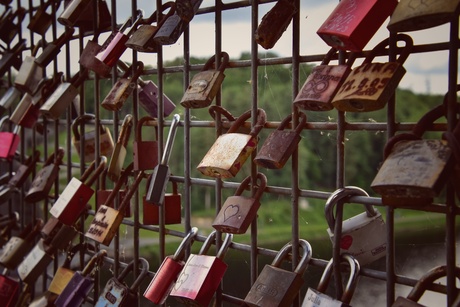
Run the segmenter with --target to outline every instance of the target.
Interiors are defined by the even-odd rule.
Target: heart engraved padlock
[[[155,304],[164,304],[169,294],[185,264],[186,256],[185,249],[190,247],[194,240],[198,232],[198,228],[192,227],[182,240],[174,255],[165,257],[163,261],[145,291],[143,296]]]
[[[92,1],[93,0],[71,0],[66,6],[61,14],[57,19],[58,22],[65,26],[70,28],[74,27],[77,21]]]
[[[157,166],[158,162],[158,140],[143,140],[142,135],[142,127],[149,121],[153,121],[154,118],[147,116],[141,118],[138,122],[136,129],[135,140],[133,144],[133,156],[134,170],[153,170]],[[155,139],[159,138],[158,137],[157,127],[155,125]]]
[[[83,114],[75,119],[72,124],[72,128],[73,134],[72,142],[77,153],[81,158],[81,144],[83,144],[83,156],[85,162],[89,162],[94,161],[95,157],[96,149],[96,135],[97,131],[93,130],[80,134],[78,127],[87,121],[95,120],[95,116],[92,114]],[[114,148],[114,142],[109,128],[103,125],[99,125],[99,145],[100,155],[105,157],[111,156]]]
[[[293,272],[281,268],[282,261],[287,259],[293,247],[291,243],[286,244],[277,254],[273,261],[270,265],[265,265],[244,300],[246,305],[255,307],[259,306],[263,307],[290,306],[295,298],[298,294],[304,282],[303,277],[312,256],[312,249],[310,245],[306,240],[300,239],[299,244],[302,249],[301,258]]]
[[[219,136],[200,163],[197,168],[203,175],[220,178],[230,178],[236,176],[244,163],[256,147],[258,142],[257,136],[262,129],[266,122],[266,112],[262,109],[258,108],[257,115],[257,119],[256,123],[249,134],[244,134],[235,132],[251,117],[251,110],[246,111],[232,124],[227,133]]]
[[[341,0],[334,10],[316,32],[329,46],[343,50],[362,51],[365,46],[374,35],[384,22],[391,14],[395,8],[398,2],[397,0],[368,0],[364,1],[348,0]]]
[[[35,93],[40,83],[39,82],[43,79],[43,75],[44,71],[42,67],[38,66],[35,62],[36,56],[39,48],[43,46],[43,40],[39,40],[39,41],[33,48],[30,56],[26,56],[23,60],[20,68],[16,77],[15,76],[14,84],[16,88],[24,92],[31,94]]]
[[[334,216],[334,208],[339,202],[343,202],[352,196],[369,196],[363,189],[352,186],[348,186],[337,190],[327,199],[325,206],[325,216],[329,227],[327,231],[334,246],[339,246],[341,253],[347,253],[351,255],[359,261],[360,265],[365,265],[386,256],[387,235],[386,237],[386,226],[381,214],[377,209],[370,205],[365,205],[366,212],[360,214],[343,221],[336,220]],[[342,223],[342,230],[338,240],[336,234],[334,231],[337,223]]]
[[[204,108],[209,106],[219,91],[225,77],[224,73],[229,61],[229,55],[225,52],[221,52],[219,56],[222,60],[222,61],[218,69],[212,69],[212,67],[216,62],[216,55],[212,56],[205,64],[202,70],[193,77],[181,101],[181,105],[187,108]]]
[[[17,101],[18,101],[22,94],[21,91],[14,86],[12,86],[8,88],[8,89],[3,95],[0,99],[0,116],[1,116]]]
[[[378,110],[384,108],[388,100],[393,96],[398,85],[407,70],[402,66],[412,50],[413,42],[410,36],[403,34],[396,34],[397,41],[404,41],[405,45],[397,61],[384,63],[372,62],[373,58],[387,46],[389,45],[389,38],[385,39],[374,48],[369,55],[360,66],[354,68],[350,73],[339,89],[332,102],[335,108],[340,111],[359,112],[364,112]]]
[[[110,190],[106,189],[106,185],[107,169],[104,170],[101,177],[100,188],[97,192],[96,211],[103,205],[113,208],[115,208],[115,203],[114,201],[117,195],[119,196],[119,203],[121,203],[126,195],[127,190],[120,190],[124,186],[128,186],[128,175],[132,173],[133,167],[133,163],[131,163],[123,170],[122,170],[120,178],[116,182],[114,188]],[[131,207],[127,206],[124,213],[124,217],[131,217]]]
[[[18,7],[14,12],[8,9],[6,10],[4,16],[0,20],[0,39],[7,44],[10,44],[19,32],[21,28],[22,21],[24,20],[26,13],[26,9],[22,7]]]
[[[26,45],[26,40],[22,39],[15,45],[9,50],[5,51],[0,59],[0,77],[3,77],[10,69],[12,67],[19,69],[22,63],[20,56],[23,50],[25,49]],[[0,33],[4,32],[2,28],[2,30]],[[1,30],[1,25],[0,28]]]
[[[49,28],[53,22],[53,18],[52,11],[56,11],[60,8],[61,1],[49,0],[37,7],[35,12],[32,16],[28,25],[27,28],[33,32],[43,36]],[[47,12],[48,8],[51,12],[49,13]]]
[[[140,271],[131,286],[128,287],[125,280],[129,272],[134,272],[134,260],[129,263],[123,270],[118,277],[109,279],[101,293],[94,307],[101,307],[120,306],[131,307],[139,304],[138,289],[148,273],[149,269],[149,262],[144,258],[139,258],[138,260],[141,265]]]
[[[329,261],[322,275],[319,283],[317,289],[314,289],[309,287],[302,303],[302,307],[315,307],[319,306],[338,307],[350,307],[350,303],[359,280],[360,268],[359,262],[349,254],[342,254],[339,261],[347,263],[349,267],[349,277],[346,285],[340,300],[333,298],[330,296],[325,294],[331,277],[333,272],[333,258]]]
[[[289,25],[291,21],[293,16],[297,11],[296,7],[293,0],[278,0],[274,6],[264,15],[260,23],[255,32],[255,39],[259,45],[266,49],[271,49],[276,43],[285,31]]]
[[[8,161],[12,161],[19,145],[20,140],[20,136],[19,134],[20,130],[20,126],[16,126],[13,131],[14,132],[2,131],[0,133],[0,158]],[[5,115],[0,121],[0,129],[4,127],[9,119],[9,117]]]
[[[121,128],[118,138],[117,142],[111,156],[107,172],[107,177],[114,182],[115,182],[119,179],[125,160],[127,153],[127,148],[129,140],[131,134],[133,117],[131,114],[127,114],[124,119]]]
[[[267,179],[265,175],[261,173],[257,173],[256,180],[258,183],[251,186],[258,189],[257,190],[252,197],[247,197],[240,195],[250,186],[251,180],[251,176],[246,177],[241,183],[234,195],[227,198],[213,222],[212,225],[215,229],[221,232],[237,234],[244,234],[252,222],[257,216],[257,212],[260,206],[260,199],[267,184]]]
[[[182,215],[181,214],[182,207],[181,202],[181,195],[178,191],[178,185],[176,181],[172,181],[172,187],[173,185],[172,193],[165,193],[164,200],[164,204],[161,206],[147,202],[146,200],[146,196],[143,197],[143,225],[160,225],[160,207],[164,210],[164,225],[176,224],[180,224]],[[151,176],[148,177],[147,183],[147,187],[151,186],[150,185]]]
[[[294,100],[294,105],[301,109],[315,111],[325,111],[332,110],[334,107],[332,103],[332,100],[350,72],[351,72],[351,66],[355,60],[356,56],[356,53],[350,53],[349,57],[346,64],[332,65],[328,65],[333,56],[338,53],[336,48],[331,48],[320,65],[313,67],[311,72],[298,94]]]
[[[71,40],[74,32],[74,28],[66,28],[64,33],[61,34],[56,40],[49,44],[44,47],[43,52],[35,59],[35,63],[39,66],[43,68],[47,67],[49,63],[55,59],[60,52],[63,45]]]
[[[260,166],[271,169],[281,169],[285,164],[297,147],[301,139],[300,134],[305,126],[307,119],[305,114],[299,111],[299,122],[295,130],[290,130],[285,128],[292,122],[292,114],[288,115],[280,124],[278,128],[269,135],[254,159],[254,162]]]
[[[190,306],[208,306],[215,292],[219,286],[227,269],[227,264],[222,261],[229,247],[232,242],[233,234],[226,234],[225,238],[216,256],[212,256],[206,255],[213,242],[216,238],[216,231],[213,231],[207,238],[198,254],[191,254],[188,259],[169,295],[180,301],[182,304]]]

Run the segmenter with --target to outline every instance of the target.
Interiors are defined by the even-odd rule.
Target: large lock
[[[75,119],[72,124],[72,128],[73,134],[72,142],[79,156],[81,156],[80,145],[81,147],[82,140],[84,140],[83,145],[83,157],[85,162],[90,162],[95,159],[96,149],[96,133],[98,133],[99,141],[99,145],[100,155],[105,157],[111,156],[114,148],[114,142],[110,130],[107,126],[101,125],[99,127],[99,133],[95,130],[88,131],[81,135],[79,131],[78,126],[87,121],[91,120],[95,120],[95,116],[92,114],[83,114]]]
[[[299,244],[302,249],[302,256],[294,271],[288,271],[280,267],[283,260],[287,259],[289,252],[291,252],[293,247],[291,243],[286,244],[277,254],[271,265],[265,265],[263,269],[252,286],[249,292],[244,299],[245,304],[249,306],[266,306],[270,307],[283,306],[290,306],[295,298],[298,294],[304,282],[303,277],[312,256],[312,249],[310,245],[306,240],[300,239]]]
[[[297,147],[301,139],[300,133],[301,133],[306,124],[307,119],[305,114],[299,111],[299,122],[295,130],[291,130],[285,129],[292,120],[292,114],[288,115],[280,124],[278,128],[269,135],[258,152],[254,160],[254,162],[260,166],[271,169],[281,169],[285,164]]]
[[[280,0],[264,15],[260,23],[255,32],[255,39],[259,45],[266,49],[271,49],[276,43],[285,31],[289,25],[291,21],[293,16],[297,11],[294,1],[290,0]]]
[[[332,65],[328,65],[333,56],[337,53],[337,48],[331,48],[320,65],[313,67],[311,72],[298,94],[294,100],[294,104],[301,109],[315,111],[325,111],[332,110],[333,108],[332,100],[350,72],[351,72],[351,67],[356,57],[356,53],[352,53],[351,52],[346,64]]]
[[[334,206],[341,202],[345,201],[352,196],[369,196],[365,191],[360,188],[351,186],[335,190],[327,200],[325,206],[325,216],[329,227],[327,231],[333,244],[338,244],[340,248],[340,253],[348,253],[358,260],[361,265],[365,265],[369,263],[377,260],[386,255],[386,246],[387,242],[386,235],[386,225],[379,211],[371,205],[365,205],[366,212],[360,214],[343,221],[337,221],[334,217]],[[340,239],[336,240],[334,231],[336,226],[336,222],[342,223],[342,230]]]
[[[145,291],[143,296],[155,304],[164,304],[177,279],[185,264],[185,249],[190,247],[199,229],[193,226],[183,239],[173,256],[166,256]]]
[[[35,63],[42,68],[46,68],[50,62],[54,60],[60,52],[63,45],[70,41],[72,37],[74,32],[74,28],[66,28],[64,33],[61,34],[56,40],[49,44],[44,47],[43,52],[35,59]]]
[[[325,294],[331,277],[333,272],[333,266],[334,262],[332,258],[328,263],[321,277],[320,281],[316,290],[309,287],[302,303],[302,307],[315,307],[319,306],[342,307],[350,307],[350,303],[359,280],[360,268],[359,262],[352,256],[348,254],[341,254],[339,261],[347,263],[349,267],[349,277],[346,285],[340,300],[333,298],[329,295]]]
[[[39,48],[43,46],[43,40],[39,40],[39,42],[33,48],[30,56],[26,56],[23,60],[20,68],[16,77],[14,81],[15,87],[30,94],[35,93],[40,83],[39,83],[43,78],[44,69],[35,63],[36,56]]]
[[[46,199],[59,173],[59,166],[62,162],[65,152],[63,148],[59,148],[56,152],[49,156],[44,165],[36,174],[31,184],[31,185],[24,198],[25,201],[31,203],[37,202]]]
[[[329,46],[342,50],[361,51],[377,31],[383,23],[391,14],[395,8],[398,2],[397,0],[371,0],[360,2],[353,0],[343,0],[338,4],[334,10],[316,32]]]
[[[340,111],[359,112],[364,112],[378,110],[384,108],[387,102],[394,94],[399,83],[406,71],[402,65],[409,55],[413,46],[413,42],[410,36],[403,34],[397,34],[396,39],[405,42],[405,46],[397,61],[384,63],[372,62],[373,59],[378,52],[383,50],[389,43],[389,38],[378,44],[360,66],[354,68],[343,83],[333,99],[332,103],[336,109]]]
[[[121,306],[130,307],[138,305],[139,301],[137,290],[148,273],[149,269],[149,264],[147,260],[143,258],[138,259],[141,264],[141,271],[129,288],[124,281],[129,273],[134,270],[134,260],[132,261],[126,266],[118,277],[112,277],[107,283],[101,293],[95,305],[97,307]]]
[[[20,56],[23,50],[25,49],[26,45],[26,41],[25,39],[21,39],[10,50],[5,51],[0,59],[0,77],[4,76],[5,73],[12,67],[19,69],[21,65],[22,61]],[[2,30],[0,33],[4,32],[2,28]],[[1,29],[1,24],[0,27]]]
[[[106,166],[106,156],[101,156],[97,169],[96,166],[96,161],[93,161],[89,167],[85,171],[81,177],[80,180],[74,177],[70,181],[65,188],[50,210],[50,214],[66,225],[73,225],[86,209],[86,205],[93,195],[94,191],[91,187],[96,181]]]
[[[20,286],[19,282],[11,277],[10,277],[3,274],[1,275],[0,276],[0,300],[5,307],[12,307],[16,306],[16,303],[18,299],[20,290]]]
[[[212,243],[216,238],[216,231],[213,231],[207,238],[200,250],[198,255],[194,254],[190,255],[177,280],[170,293],[170,296],[175,298],[185,305],[200,306],[208,306],[215,292],[219,286],[227,269],[227,265],[223,260],[224,257],[232,241],[233,234],[226,234],[225,238],[216,256],[212,256],[206,255]]]
[[[181,202],[181,195],[178,191],[178,185],[176,181],[172,181],[172,187],[173,185],[172,193],[166,193],[164,196],[164,204],[161,206],[164,212],[164,225],[175,224],[180,224],[182,215],[181,214],[182,207]],[[160,225],[160,205],[149,203],[146,199],[146,195],[143,198],[143,224],[148,225]],[[151,176],[148,177],[147,184],[147,188],[150,184]]]
[[[8,161],[12,161],[19,145],[20,139],[19,130],[21,126],[16,126],[13,132],[1,131],[0,134],[0,158]],[[0,121],[0,128],[2,128],[9,119],[9,117],[5,115]]]
[[[212,56],[205,64],[202,70],[193,77],[181,101],[181,105],[187,108],[202,108],[207,107],[210,105],[217,94],[225,77],[224,73],[229,61],[229,55],[225,52],[221,52],[219,56],[222,60],[221,64],[218,69],[214,70],[211,68],[216,61],[216,55]]]
[[[122,125],[117,142],[111,156],[110,161],[108,167],[107,174],[108,178],[115,182],[119,179],[125,160],[127,153],[127,148],[129,140],[131,134],[133,117],[131,114],[127,114],[124,119]]]
[[[255,192],[253,197],[247,197],[240,195],[250,186],[251,180],[251,176],[246,177],[241,183],[234,195],[227,198],[213,222],[212,225],[215,229],[221,232],[237,234],[244,234],[252,222],[257,216],[257,212],[260,207],[260,199],[267,185],[267,179],[265,175],[261,173],[257,173],[256,180],[259,182],[258,185],[254,184],[253,188],[257,187],[257,191]]]
[[[108,110],[114,111],[118,111],[121,109],[125,102],[137,86],[137,80],[142,73],[144,68],[144,62],[138,61],[129,68],[123,75],[115,84],[102,102],[101,106]],[[131,73],[133,73],[131,77],[129,77]],[[135,68],[134,73],[133,70],[134,66]]]
[[[12,86],[8,88],[8,89],[3,95],[0,99],[0,116],[1,116],[17,101],[18,101],[22,94],[20,90],[19,90],[14,86]]]
[[[245,121],[251,117],[251,109],[245,112],[233,123],[226,134],[220,135],[199,164],[197,168],[203,175],[220,178],[230,178],[235,176],[239,171],[247,159],[257,146],[258,140],[257,136],[266,122],[266,114],[264,110],[259,108],[257,112],[257,121],[249,134],[237,133],[236,131],[243,125]]]
[[[2,29],[0,32],[0,39],[6,43],[6,44],[10,44],[18,33],[21,27],[22,22],[25,17],[26,13],[26,9],[22,7],[18,7],[13,13],[12,10],[6,10],[4,16],[0,20],[0,29]]]
[[[67,27],[71,28],[75,26],[78,19],[79,20],[80,19],[82,14],[86,9],[92,1],[93,0],[72,0],[67,5],[64,9],[64,10],[61,14],[57,19],[58,22]]]
[[[96,212],[100,206],[104,205],[115,209],[115,203],[114,201],[117,195],[119,196],[119,200],[121,203],[126,195],[127,190],[121,190],[122,185],[128,186],[128,176],[134,168],[132,162],[127,168],[123,170],[120,177],[116,182],[115,187],[111,190],[107,190],[106,185],[107,169],[102,173],[100,185],[100,190],[97,191],[96,206]],[[124,217],[131,217],[131,207],[127,206],[124,213]],[[119,181],[123,184],[118,184]]]
[[[48,253],[45,249],[44,239],[40,239],[31,251],[27,255],[18,266],[17,270],[19,277],[24,283],[29,284],[33,284],[38,278],[41,275],[45,272],[49,264],[53,261],[54,257],[52,253]]]
[[[133,156],[134,170],[153,170],[158,163],[158,142],[155,140],[143,140],[142,135],[142,127],[149,121],[155,120],[151,117],[147,116],[139,119],[136,129],[135,140],[133,144]],[[157,140],[158,136],[157,127],[155,127],[155,137]]]
[[[396,7],[387,26],[388,29],[393,32],[401,32],[421,30],[438,26],[449,22],[457,16],[460,3],[460,0],[421,1],[401,0]]]
[[[62,1],[48,0],[36,9],[35,15],[33,14],[27,27],[27,28],[33,32],[43,36],[49,28],[53,22],[53,18],[52,13],[48,13],[47,10],[49,9],[57,11]]]

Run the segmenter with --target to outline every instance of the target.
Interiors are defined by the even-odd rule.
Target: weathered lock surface
[[[27,28],[33,32],[42,35],[44,35],[51,25],[53,20],[53,16],[47,12],[48,8],[54,9],[51,7],[55,5],[54,10],[58,9],[62,1],[49,0],[41,6],[37,8],[36,12],[32,16],[28,25]]]
[[[13,187],[17,187],[18,188],[22,186],[29,176],[34,168],[40,156],[40,151],[36,150],[35,149],[34,153],[25,160],[24,163],[19,166],[14,174],[10,179],[8,182],[8,185]]]
[[[75,26],[75,24],[85,10],[88,5],[93,1],[91,0],[71,0],[67,5],[64,10],[58,18],[57,21],[63,25],[68,26],[66,27],[71,27]]]
[[[139,103],[150,116],[155,118],[159,117],[158,111],[159,107],[159,91],[157,86],[151,80],[145,81],[139,78],[140,90],[138,91]],[[174,110],[176,106],[168,96],[164,92],[162,97],[163,107],[163,116],[166,117],[170,115]]]
[[[201,108],[208,107],[217,94],[225,77],[224,72],[229,60],[229,55],[225,52],[221,52],[219,56],[222,60],[221,64],[217,70],[211,69],[212,65],[216,62],[216,55],[212,56],[205,64],[202,70],[193,77],[181,101],[181,105],[187,108]]]
[[[175,3],[177,14],[180,18],[186,22],[190,22],[193,18],[195,15],[196,11],[195,6],[197,5],[197,1],[191,0],[176,0]],[[201,5],[202,0],[198,1]]]
[[[172,183],[173,189],[172,193],[165,193],[164,202],[162,206],[155,204],[150,203],[146,201],[146,196],[143,197],[143,224],[148,225],[160,225],[160,206],[164,212],[164,225],[175,224],[180,224],[182,219],[181,210],[182,212],[181,196],[178,192],[178,186],[177,182],[173,181]],[[151,186],[150,185],[151,175],[147,183],[147,187]]]
[[[53,261],[54,257],[52,254],[48,254],[45,250],[43,239],[40,239],[31,251],[27,255],[18,266],[17,271],[20,279],[25,283],[29,284],[33,284],[37,280],[39,276],[45,272],[49,264]]]
[[[142,135],[142,127],[149,121],[153,121],[155,118],[147,116],[139,119],[136,129],[135,140],[133,144],[133,154],[134,170],[153,170],[158,163],[158,142],[155,140],[143,140]],[[155,126],[155,138],[159,137],[158,136],[157,129]]]
[[[83,50],[80,57],[79,62],[82,66],[94,72],[98,75],[102,77],[108,77],[113,67],[108,65],[96,58],[96,55],[103,50],[103,46],[99,45],[95,39],[88,41]],[[109,40],[113,39],[114,33],[107,39]]]
[[[34,94],[36,91],[40,83],[39,81],[43,78],[43,68],[39,66],[35,63],[36,55],[40,47],[43,47],[43,40],[40,40],[33,48],[30,56],[25,56],[23,60],[20,68],[16,77],[15,78],[14,83],[17,88],[30,94]]]
[[[257,185],[257,191],[253,197],[246,197],[241,195],[245,189],[246,189],[250,186],[251,176],[246,177],[241,183],[234,195],[227,198],[219,212],[213,221],[212,225],[216,230],[227,233],[242,234],[246,233],[249,226],[256,217],[258,209],[260,208],[260,199],[266,187],[267,179],[265,175],[261,173],[257,173],[256,179],[259,183]]]

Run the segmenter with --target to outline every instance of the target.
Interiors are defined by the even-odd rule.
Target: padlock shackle
[[[138,259],[141,264],[141,271],[140,273],[129,289],[131,290],[129,291],[135,291],[140,285],[144,278],[147,274],[148,273],[149,265],[148,261],[144,258],[141,257]],[[123,281],[127,276],[129,272],[133,271],[134,267],[134,260],[129,263],[126,266],[120,274],[116,279],[120,282],[123,283]]]
[[[302,248],[302,255],[298,264],[294,270],[294,273],[301,275],[305,272],[311,259],[312,255],[312,249],[310,243],[304,239],[300,239],[299,244]],[[275,257],[270,266],[278,267],[282,266],[281,265],[282,261],[288,259],[289,253],[291,253],[293,248],[292,243],[288,243],[282,247]]]
[[[36,219],[28,224],[24,229],[19,236],[21,239],[22,237],[25,242],[32,242],[36,239],[35,238],[40,232],[44,224],[44,221],[40,218],[36,218]]]
[[[9,116],[8,115],[3,117],[0,119],[0,129],[3,129],[3,124],[4,126],[5,122],[9,120]]]
[[[81,275],[85,277],[91,274],[92,273],[95,266],[99,266],[103,261],[104,257],[107,256],[107,251],[103,249],[99,251],[94,255],[93,256],[86,265],[81,273]]]
[[[177,262],[183,260],[185,256],[185,252],[186,248],[192,244],[198,232],[198,228],[196,227],[192,227],[185,237],[184,237],[173,256],[172,255],[172,260],[176,261]]]
[[[297,126],[296,126],[294,130],[296,134],[300,134],[304,128],[306,124],[307,120],[307,117],[305,113],[299,111],[298,114],[299,118],[299,122]],[[277,130],[284,130],[292,121],[292,113],[286,117],[284,118],[278,127]]]
[[[128,177],[131,173],[133,170],[134,164],[130,163],[126,168],[121,171],[121,173],[120,178],[116,181],[115,185],[106,200],[104,204],[107,206],[113,202],[119,191],[123,185],[127,183]],[[103,175],[103,189],[105,189],[105,179]],[[107,170],[103,171],[107,173]]]
[[[34,46],[32,49],[31,54],[32,57],[36,57],[37,54],[39,49],[40,48],[44,49],[44,43],[45,43],[44,39],[40,39]]]
[[[229,120],[227,121],[232,122],[236,120],[234,116],[227,110],[221,106],[219,105],[213,105],[208,108],[208,111],[211,116],[214,120],[217,120],[217,114],[219,114],[224,116]]]
[[[257,188],[257,190],[253,197],[255,199],[259,201],[267,185],[267,177],[262,173],[258,172],[256,176],[256,181],[259,181],[259,183],[253,185],[253,188]],[[235,193],[234,196],[239,196],[248,188],[252,178],[251,176],[247,176],[240,184]]]
[[[200,255],[206,255],[210,248],[213,242],[215,241],[217,233],[216,230],[213,230],[208,236],[204,242],[201,248],[198,253]]]
[[[144,19],[139,23],[145,25],[151,25],[155,20],[158,24],[159,23],[157,19],[159,14],[160,16],[160,22],[166,18],[167,18],[173,14],[174,14],[175,10],[175,4],[173,1],[169,1],[161,5],[160,12],[157,11],[159,10],[154,11],[147,19]],[[166,15],[162,13],[168,9],[169,8],[170,10]]]
[[[95,253],[96,249],[94,245],[87,242],[83,242],[73,246],[73,247],[69,249],[66,255],[65,261],[61,267],[69,269],[72,261],[74,257],[78,252],[83,253],[87,250],[94,251]]]
[[[60,147],[59,147],[57,151],[58,152],[53,152],[47,159],[44,164],[44,166],[50,165],[51,164],[60,165],[65,154],[64,148]]]
[[[133,121],[133,117],[131,114],[127,114],[124,119],[121,126],[121,130],[118,137],[118,141],[117,142],[126,148],[128,144],[132,129]]]
[[[137,27],[142,20],[144,13],[145,12],[141,9],[139,9],[135,12],[137,13],[136,18],[133,22],[132,17],[132,16],[127,19],[122,25],[119,29],[118,32],[123,34],[124,35],[130,36],[133,31],[137,29]],[[130,28],[128,32],[129,33],[124,34],[125,31],[129,26]]]
[[[74,75],[70,80],[71,85],[77,88],[85,81],[88,75],[88,71],[90,71],[86,68],[82,69],[84,70],[81,70]]]
[[[231,233],[226,233],[225,236],[224,241],[223,241],[221,246],[217,253],[216,257],[222,260],[223,259],[231,244],[233,239],[233,234]]]
[[[149,116],[145,116],[138,120],[138,122],[136,128],[135,140],[138,142],[142,142],[142,128],[147,122],[151,121],[155,121],[155,119],[153,117]],[[155,127],[156,133],[155,133],[157,140],[158,138],[158,130],[156,126]]]
[[[170,157],[175,138],[177,130],[177,128],[180,122],[180,115],[176,113],[173,117],[168,135],[165,146],[164,150],[160,164],[163,165],[167,165]]]
[[[54,9],[58,10],[60,6],[61,2],[61,0],[55,1],[57,0],[50,0],[46,2],[42,4],[44,5],[40,5],[33,7],[33,6],[31,7],[32,11],[36,11],[41,8],[44,10],[42,11],[46,11],[46,10],[51,4],[55,4],[56,6],[56,8]]]
[[[406,45],[402,49],[402,51],[399,56],[396,62],[402,65],[407,59],[411,52],[413,48],[413,40],[408,34],[398,33],[395,38],[397,42],[404,41]],[[370,53],[365,59],[362,64],[371,64],[376,55],[384,51],[386,47],[390,45],[390,38],[386,38],[378,44],[372,49]]]
[[[137,190],[138,187],[142,180],[145,176],[145,174],[143,171],[139,171],[134,181],[130,187],[129,185],[126,195],[124,196],[122,201],[118,209],[118,211],[123,212],[125,212],[126,208],[130,203],[132,197]],[[118,185],[118,181],[116,186],[117,187]],[[131,162],[130,167],[132,163]],[[115,191],[115,186],[114,189]]]
[[[222,61],[218,69],[216,68],[220,73],[223,73],[228,65],[229,61],[229,54],[224,51],[223,50],[220,54],[220,59],[221,57]],[[212,66],[215,64],[216,60],[216,55],[214,55],[209,59],[207,61],[201,71],[204,71],[211,70]]]
[[[107,158],[104,156],[100,156],[100,161],[98,167],[94,170],[96,162],[95,159],[91,164],[90,168],[87,169],[82,176],[81,179],[82,182],[89,187],[93,185],[105,168],[107,163]],[[93,169],[91,171],[90,169],[92,165]],[[92,174],[90,178],[89,175]]]
[[[257,119],[256,123],[252,129],[249,134],[254,137],[256,137],[264,126],[266,122],[266,114],[264,110],[258,107],[257,112]],[[243,126],[244,122],[249,119],[252,115],[252,110],[250,109],[237,118],[235,122],[231,125],[227,132],[228,133],[236,133],[238,129],[242,126]]]
[[[92,120],[95,120],[95,115],[86,113],[87,114],[83,114],[74,119],[73,123],[71,125],[72,131],[74,135],[74,137],[76,141],[80,141],[81,140],[81,136],[78,128],[82,121],[84,122]]]

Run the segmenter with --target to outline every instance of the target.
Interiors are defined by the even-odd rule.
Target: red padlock
[[[172,193],[166,193],[164,197],[164,202],[162,206],[164,210],[164,224],[181,224],[181,194],[178,193],[177,182],[172,181],[173,191]],[[143,198],[143,224],[148,225],[160,225],[160,205],[150,203],[146,201],[146,195]],[[147,181],[147,187],[149,187],[152,176],[150,175]]]
[[[149,121],[154,121],[154,118],[146,116],[139,120],[136,129],[135,140],[133,144],[133,154],[134,170],[153,170],[158,163],[158,142],[155,140],[142,141],[142,126]],[[159,137],[158,136],[157,129],[155,126],[155,138]]]
[[[16,126],[13,132],[0,132],[0,159],[5,159],[10,162],[14,157],[16,151],[19,145],[20,139],[19,132],[20,126]],[[9,118],[7,115],[0,120],[0,129]]]

